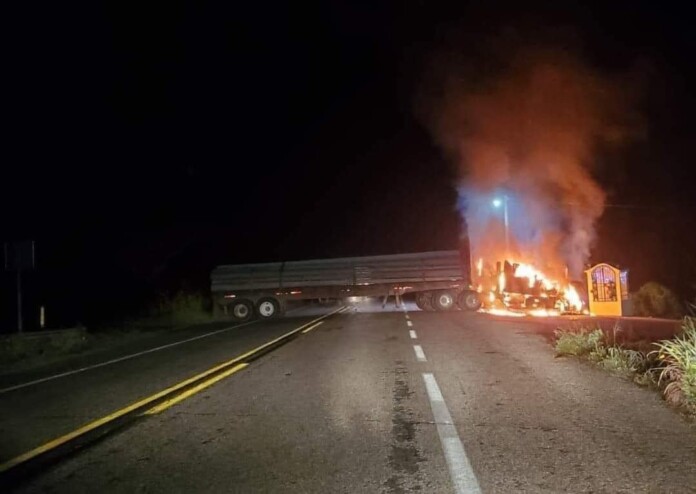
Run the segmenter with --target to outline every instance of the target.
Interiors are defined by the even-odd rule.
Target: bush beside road
[[[0,373],[9,366],[16,366],[28,361],[34,362],[56,356],[67,355],[82,352],[89,344],[86,328],[82,327],[71,328],[69,329],[37,332],[31,332],[4,336],[0,338]]]
[[[205,298],[200,294],[180,291],[169,295],[161,295],[148,312],[140,316],[89,328],[79,325],[73,328],[33,331],[20,334],[12,334],[0,337],[0,374],[21,372],[98,352],[106,351],[141,340],[163,337],[169,332],[197,325],[205,325],[212,322],[212,318],[205,305]]]
[[[675,293],[665,286],[656,282],[647,282],[633,295],[633,302],[634,312],[636,316],[648,317],[677,318],[684,315],[683,307]]]
[[[672,338],[650,343],[644,341],[629,343],[622,343],[616,335],[622,331],[617,323],[612,332],[604,331],[598,327],[583,325],[574,328],[558,329],[555,333],[555,348],[558,356],[572,356],[585,359],[607,370],[630,378],[639,384],[653,387],[660,390],[667,402],[680,408],[696,416],[696,317],[684,317],[681,333]]]

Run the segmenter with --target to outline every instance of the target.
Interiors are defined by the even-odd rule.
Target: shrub
[[[672,318],[681,316],[682,308],[676,295],[669,289],[660,283],[654,282],[648,282],[641,287],[633,296],[633,301],[635,314],[639,316],[660,317]]]
[[[600,328],[592,329],[581,327],[576,329],[566,330],[557,329],[555,332],[556,340],[555,346],[557,355],[587,356],[594,352],[598,351],[598,348],[603,347],[604,334]]]
[[[645,355],[638,351],[619,347],[605,347],[601,346],[591,355],[591,359],[596,360],[600,366],[610,371],[626,374],[630,374],[635,373],[640,374],[644,373],[649,369]]]
[[[171,295],[160,294],[156,307],[156,313],[159,315],[164,314],[168,314],[176,312],[204,312],[204,302],[203,297],[199,294],[179,291]]]
[[[87,348],[90,343],[87,331],[83,326],[69,329],[38,332],[30,332],[0,337],[0,366],[20,361],[48,358],[64,355],[78,353]]]
[[[182,325],[199,323],[208,321],[211,317],[206,309],[206,299],[202,294],[182,291],[171,294],[160,294],[157,301],[152,308],[150,312],[151,317],[150,322],[155,323],[159,321],[165,322],[171,325]]]
[[[616,336],[620,329],[615,327],[613,333],[613,344],[611,336],[607,337],[601,330],[581,326],[576,328],[555,331],[556,340],[555,345],[557,355],[570,355],[584,358],[607,370],[629,376],[638,384],[649,386],[658,386],[662,388],[666,400],[672,404],[683,405],[696,414],[696,316],[684,317],[681,334],[671,339],[653,343],[659,349],[648,353],[632,349],[628,349],[616,344]]]
[[[653,379],[650,374],[646,375],[650,367],[650,361],[644,353],[631,349],[627,349],[607,341],[607,337],[600,328],[593,329],[582,327],[568,330],[560,330],[555,331],[556,339],[556,349],[557,355],[568,355],[584,357],[605,369],[610,371],[628,375],[633,374],[641,384],[646,384]],[[616,333],[621,330],[616,325],[613,330],[613,341],[616,341]]]
[[[696,409],[696,317],[685,317],[683,325],[683,333],[670,340],[664,340],[655,344],[659,347],[657,351],[658,357],[664,364],[660,367],[660,384],[666,383],[664,391],[665,398],[669,401],[676,404],[686,404]]]

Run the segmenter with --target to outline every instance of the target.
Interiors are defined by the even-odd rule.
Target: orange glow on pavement
[[[512,311],[505,309],[497,309],[494,308],[490,309],[486,309],[481,311],[489,314],[498,316],[515,317],[525,317],[526,315],[525,313]]]

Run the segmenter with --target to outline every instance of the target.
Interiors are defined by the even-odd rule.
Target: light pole
[[[508,199],[507,195],[503,195],[502,199],[498,198],[493,198],[493,206],[496,208],[503,207],[504,227],[505,237],[506,257],[509,253],[509,230],[508,207]]]

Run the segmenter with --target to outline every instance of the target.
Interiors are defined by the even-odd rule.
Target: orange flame
[[[478,282],[480,291],[488,292],[486,303],[487,307],[481,311],[496,315],[517,317],[524,315],[539,317],[552,317],[571,312],[581,312],[586,309],[577,289],[567,281],[567,271],[560,270],[555,276],[549,276],[529,263],[511,262],[515,269],[512,275],[516,279],[526,279],[523,283],[533,290],[522,289],[522,293],[517,293],[516,284],[507,278],[511,273],[501,272],[491,279],[483,276],[484,259],[479,259],[476,264],[476,272],[480,274]],[[498,298],[504,308],[494,307]]]
[[[486,312],[492,315],[512,317],[525,317],[526,314],[522,312],[517,312],[505,309],[489,309],[484,312]]]
[[[515,271],[515,277],[528,278],[529,280],[529,288],[533,287],[536,281],[540,281],[545,289],[549,290],[554,288],[554,283],[550,280],[540,271],[535,268],[530,264],[520,263],[517,267]]]
[[[565,290],[564,295],[566,300],[572,309],[576,311],[582,311],[583,303],[577,291],[574,286],[568,285]]]

